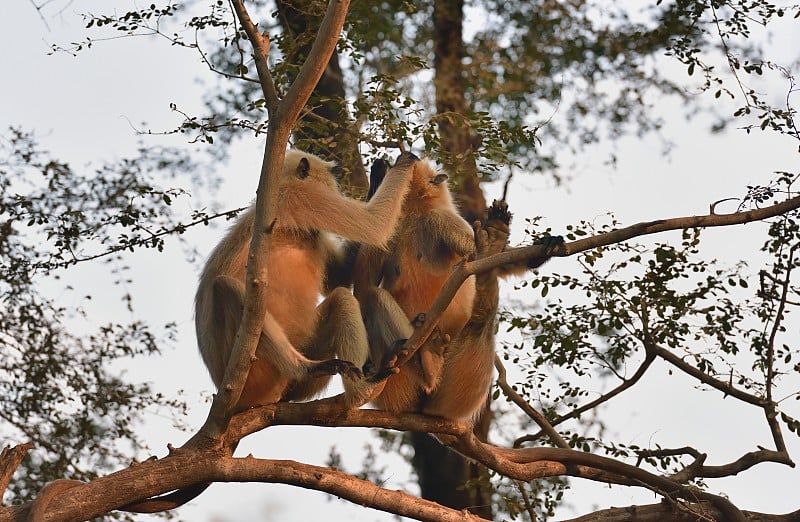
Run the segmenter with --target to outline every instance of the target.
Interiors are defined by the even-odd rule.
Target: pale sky
[[[28,1],[6,1],[0,19],[0,70],[4,71],[0,104],[0,126],[12,124],[36,131],[43,147],[76,167],[130,154],[139,139],[132,128],[145,121],[153,129],[174,127],[181,118],[168,108],[172,101],[189,110],[199,109],[203,90],[196,79],[214,80],[195,53],[170,47],[164,39],[144,38],[99,42],[76,57],[61,53],[46,56],[51,44],[81,40],[85,32],[78,12],[103,12],[108,2],[61,2],[62,13],[48,18],[49,31]],[[711,202],[744,194],[745,185],[765,182],[773,170],[797,169],[797,146],[773,136],[733,132],[711,137],[706,120],[689,122],[674,117],[663,133],[675,145],[669,158],[662,157],[662,144],[657,138],[627,138],[614,145],[619,162],[616,171],[603,163],[609,151],[603,146],[564,160],[575,165],[567,188],[554,187],[542,179],[515,179],[508,203],[516,215],[515,237],[520,241],[523,218],[542,215],[555,233],[580,220],[601,220],[611,210],[623,225],[653,219],[707,213]],[[710,391],[698,391],[679,374],[668,376],[662,365],[634,391],[602,410],[612,428],[622,433],[622,442],[651,446],[653,440],[665,447],[691,445],[709,453],[707,464],[723,464],[760,445],[773,446],[761,413]],[[165,255],[143,251],[132,256],[136,316],[159,323],[174,320],[180,325],[180,346],[159,359],[137,360],[127,371],[130,378],[152,381],[157,389],[169,393],[181,388],[194,406],[185,422],[194,429],[203,423],[212,385],[197,353],[193,331],[192,302],[200,261],[188,262],[174,242]],[[329,520],[393,520],[393,516],[338,501],[322,493],[275,485],[217,485],[177,513],[181,519],[194,521],[309,520],[323,509]],[[376,442],[366,429],[331,429],[278,426],[244,440],[237,454],[323,464],[332,444],[343,455],[347,470],[358,471],[366,441]],[[726,493],[740,508],[776,513],[800,509],[796,494],[800,471],[768,463],[732,479],[709,481],[712,491]],[[202,208],[214,199],[232,209],[253,199],[263,143],[259,138],[236,145],[231,164],[219,166],[225,183],[214,195],[196,193],[190,204]],[[741,259],[757,259],[762,238],[760,225],[704,231],[700,254],[733,263]],[[558,512],[562,518],[606,507],[658,501],[648,491],[581,483],[565,494],[576,507]],[[68,281],[92,287],[97,323],[129,319],[110,277],[86,264],[71,271]],[[167,442],[179,446],[189,435],[175,431],[165,418],[147,413],[141,432],[157,455],[164,455]],[[192,229],[185,237],[202,252],[209,252],[224,230],[218,227]],[[398,489],[414,483],[398,456],[387,456],[393,473],[384,487]],[[574,259],[556,259],[546,266],[559,273],[576,271]],[[666,116],[681,114],[680,104],[666,99],[657,109]],[[181,137],[145,137],[144,144],[181,144]],[[784,430],[793,459],[800,460],[800,443]],[[776,41],[776,49],[799,49],[796,41]],[[507,295],[534,303],[539,300],[510,292],[513,284],[505,285]],[[489,184],[486,199],[498,196],[503,187]],[[789,323],[789,335],[797,341],[798,323]],[[677,242],[678,234],[663,234],[656,239]]]

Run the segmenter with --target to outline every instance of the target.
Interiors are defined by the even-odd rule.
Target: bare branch
[[[277,102],[270,116],[256,199],[253,234],[248,257],[243,315],[221,386],[213,401],[208,417],[200,432],[186,444],[192,445],[217,444],[226,429],[242,391],[262,330],[261,325],[266,313],[266,294],[269,283],[267,261],[271,243],[272,229],[276,221],[278,188],[290,132],[302,108],[307,102],[335,48],[349,4],[348,0],[331,0],[311,51],[298,76],[284,99]],[[265,96],[270,96],[274,90],[266,63],[267,41],[264,36],[257,32],[241,0],[231,0],[256,52],[256,61],[264,60],[258,70]]]
[[[246,9],[243,4],[243,0],[231,0],[234,9],[239,20],[253,47],[254,53],[254,61],[256,65],[256,69],[265,99],[266,105],[270,116],[274,116],[279,107],[279,100],[276,88],[269,69],[268,59],[269,51],[269,37],[268,32],[260,33],[251,19]]]
[[[714,227],[742,224],[774,217],[800,208],[800,195],[768,207],[729,214],[718,214],[682,217],[643,222],[624,228],[563,244],[555,248],[542,245],[533,245],[507,250],[503,252],[470,262],[464,261],[455,268],[426,315],[426,321],[408,340],[405,347],[407,353],[398,359],[398,367],[408,361],[430,335],[436,326],[441,315],[467,277],[506,265],[518,265],[528,260],[539,259],[549,256],[566,257],[584,251],[625,241],[635,237],[673,230]]]
[[[13,447],[9,446],[4,447],[0,455],[0,498],[1,500],[9,484],[14,473],[19,466],[26,455],[34,446],[30,443],[24,443]]]
[[[521,409],[539,425],[543,432],[547,434],[553,444],[558,447],[565,448],[569,448],[569,445],[552,426],[545,416],[536,410],[509,385],[506,379],[506,370],[499,357],[495,354],[495,367],[498,372],[498,384],[508,398]]]

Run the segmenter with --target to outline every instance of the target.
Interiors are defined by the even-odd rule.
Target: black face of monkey
[[[379,157],[373,164],[370,170],[370,182],[367,197],[367,201],[369,201],[375,193],[382,182],[387,172],[389,165],[387,161]]]
[[[301,158],[297,168],[297,174],[300,179],[304,179],[308,177],[310,173],[310,163],[306,157]]]

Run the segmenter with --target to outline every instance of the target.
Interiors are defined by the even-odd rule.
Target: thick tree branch
[[[2,499],[14,473],[19,466],[29,450],[33,449],[33,444],[29,443],[24,443],[13,447],[9,446],[4,447],[0,455],[0,499]]]
[[[562,522],[662,522],[666,520],[673,522],[696,522],[700,520],[724,520],[724,514],[710,502],[681,503],[664,502],[657,504],[612,508],[598,511]],[[798,511],[783,515],[766,514],[748,511],[742,511],[747,522],[786,522],[797,521],[800,515]]]

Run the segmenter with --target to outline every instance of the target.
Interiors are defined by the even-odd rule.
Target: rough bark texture
[[[310,113],[302,115],[295,127],[294,133],[296,145],[302,149],[336,162],[344,168],[343,185],[349,191],[359,195],[365,194],[368,187],[368,180],[358,148],[358,141],[353,122],[348,114],[345,102],[345,91],[338,53],[334,52],[321,78],[315,87],[309,107]],[[280,22],[285,30],[301,43],[289,59],[293,64],[302,64],[309,51],[313,37],[317,32],[319,20],[308,15],[308,9],[303,9],[303,4],[307,4],[307,0],[278,0],[277,5]],[[334,137],[331,147],[320,146],[318,141]]]
[[[456,198],[462,213],[469,223],[484,218],[486,203],[480,184],[475,157],[473,150],[478,137],[474,136],[466,122],[467,105],[465,93],[463,61],[464,51],[462,30],[463,16],[463,0],[435,0],[434,5],[434,53],[436,110],[439,117],[439,133],[445,169],[461,182]]]

